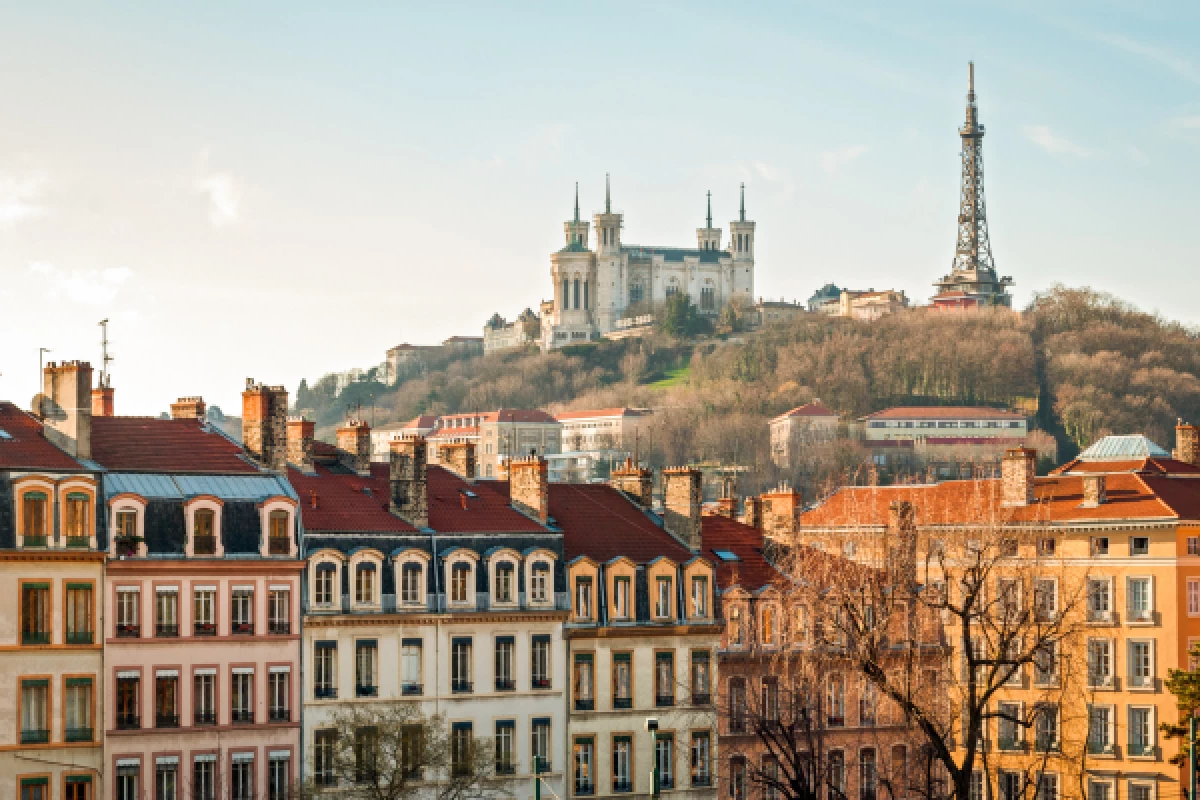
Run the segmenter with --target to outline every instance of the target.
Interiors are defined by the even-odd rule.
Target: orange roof
[[[921,406],[895,407],[872,413],[862,418],[871,420],[888,419],[1007,419],[1014,420],[1025,419],[1024,415],[1007,410],[988,407]]]
[[[553,415],[558,421],[599,417],[630,417],[645,416],[651,413],[646,410],[630,408],[607,408],[606,409],[565,411]]]
[[[819,401],[815,401],[792,409],[774,418],[773,421],[796,417],[837,417],[838,415]]]

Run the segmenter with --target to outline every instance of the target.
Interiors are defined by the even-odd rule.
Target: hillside
[[[376,425],[418,415],[510,407],[579,408],[629,405],[654,407],[659,413],[642,449],[654,464],[668,464],[711,459],[750,465],[762,486],[783,478],[806,484],[837,478],[859,465],[855,449],[834,444],[792,475],[781,474],[769,464],[768,419],[816,397],[843,414],[858,416],[893,405],[937,404],[1014,406],[1035,414],[1035,426],[1055,437],[1062,460],[1105,433],[1142,432],[1169,448],[1176,419],[1200,420],[1200,355],[1197,332],[1132,308],[1113,297],[1087,289],[1057,288],[1037,297],[1024,313],[937,314],[916,310],[869,322],[815,316],[729,339],[674,340],[666,337],[593,343],[546,354],[519,351],[455,361],[389,388],[369,379],[353,384],[334,400],[319,384],[296,393],[297,407],[313,415],[326,439],[349,408],[374,404]]]

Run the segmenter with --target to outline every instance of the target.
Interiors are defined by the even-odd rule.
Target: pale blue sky
[[[510,317],[550,294],[548,253],[559,247],[577,179],[585,214],[603,205],[603,173],[612,172],[614,206],[625,212],[626,242],[691,246],[709,188],[721,227],[736,213],[737,184],[746,181],[748,216],[758,222],[756,294],[801,299],[827,281],[858,288],[898,287],[923,303],[952,260],[959,171],[957,126],[962,120],[968,59],[976,61],[992,239],[999,272],[1013,276],[1018,303],[1055,282],[1091,285],[1190,324],[1200,324],[1195,234],[1200,216],[1200,6],[1194,3],[742,3],[278,3],[10,5],[0,30],[0,396],[26,405],[37,387],[37,347],[52,347],[54,357],[99,359],[97,319],[111,317],[118,413],[157,413],[179,395],[199,394],[233,411],[246,376],[294,387],[301,377],[380,361],[387,346],[476,333],[494,310]]]

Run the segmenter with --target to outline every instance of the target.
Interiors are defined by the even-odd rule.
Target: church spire
[[[740,221],[746,221],[745,204],[745,185],[743,181],[740,191],[741,192],[740,207]]]
[[[606,173],[606,189],[605,212],[607,214],[611,214],[610,178],[609,173]]]
[[[711,229],[712,227],[711,195],[711,189],[707,193],[707,208],[706,227]]]
[[[575,190],[574,219],[577,224],[580,220],[579,197],[579,185],[576,181]]]

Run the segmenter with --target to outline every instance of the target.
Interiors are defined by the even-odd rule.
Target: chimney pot
[[[92,409],[92,418],[101,416],[108,417],[115,416],[114,401],[114,389],[109,386],[104,386],[92,389],[91,393]]]
[[[354,471],[359,475],[365,477],[370,476],[370,428],[366,421],[357,419],[350,419],[336,431],[339,459],[345,467]]]
[[[288,397],[287,390],[281,386],[269,386],[254,383],[252,379],[247,379],[247,387],[243,394],[242,432],[244,449],[265,468],[279,472],[285,471],[287,464],[287,435],[286,428]]]
[[[1031,505],[1035,499],[1035,474],[1037,451],[1029,448],[1018,447],[1007,450],[1002,461],[1002,505],[1018,507]]]
[[[700,550],[702,543],[701,537],[702,513],[702,473],[697,469],[686,467],[676,467],[663,471],[664,491],[664,522],[666,529],[682,543],[694,551]]]
[[[649,509],[653,504],[653,475],[651,470],[634,465],[631,458],[627,458],[624,467],[614,471],[610,475],[610,485],[614,488],[625,493],[632,498],[636,505],[643,509]]]
[[[510,491],[510,499],[514,507],[536,518],[545,525],[549,518],[548,507],[549,502],[548,489],[548,470],[547,461],[543,458],[535,455],[528,458],[514,458],[509,461],[508,468]]]
[[[302,417],[289,417],[286,424],[287,458],[288,462],[305,474],[315,474],[314,457],[315,423]]]
[[[1106,476],[1102,474],[1085,474],[1082,479],[1083,489],[1083,506],[1091,508],[1097,507],[1107,502],[1106,491]]]
[[[1200,467],[1200,429],[1195,425],[1186,423],[1179,418],[1176,428],[1176,445],[1173,456],[1176,460]]]

